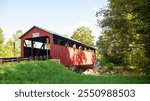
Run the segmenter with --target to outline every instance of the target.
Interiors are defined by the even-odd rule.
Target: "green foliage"
[[[133,49],[130,53],[128,53],[126,58],[125,56],[126,63],[131,66],[134,66],[134,68],[141,68],[139,67],[143,68],[146,68],[147,67],[149,63],[149,59],[145,56],[144,51],[145,50],[138,48]]]
[[[4,41],[4,37],[2,29],[0,27],[0,45],[2,45]]]
[[[0,27],[0,58],[3,57],[3,53],[4,49],[3,51],[4,47],[4,37],[2,29]]]
[[[19,37],[22,35],[23,35],[23,34],[22,30],[17,30],[15,34],[13,34],[13,36],[11,40],[15,43],[15,50],[13,49],[14,56],[16,57],[20,56],[20,53],[21,49],[20,51],[21,47],[20,43],[21,44]]]
[[[0,58],[4,57],[5,56],[4,51],[5,53],[4,46],[2,43],[0,46]]]
[[[102,21],[98,20],[98,24],[102,29],[102,34],[97,42],[97,46],[99,50],[99,52],[111,62],[122,65],[128,65],[132,66],[145,68],[150,65],[150,38],[150,20],[149,22],[150,14],[150,1],[148,0],[108,0],[108,6],[106,9],[102,9],[98,12],[96,14],[97,17],[102,16],[105,18]]]
[[[14,48],[13,50],[14,43],[10,38],[6,43],[4,48],[2,48],[6,51],[3,51],[3,57],[2,55],[3,59],[5,57],[13,57],[14,56]],[[18,51],[17,48],[15,51]]]
[[[113,68],[115,65],[108,60],[106,59],[108,58],[103,57],[99,60],[100,64],[100,65],[105,66],[109,67],[107,68],[113,69]]]
[[[56,62],[50,61],[26,61],[28,62],[15,63],[11,63],[5,64],[0,66],[0,83],[4,83],[11,84],[9,83],[18,84],[27,83],[25,84],[35,83],[40,84],[38,83],[47,84],[88,84],[99,84],[103,83],[107,84],[109,83],[113,84],[124,83],[150,83],[149,79],[147,78],[150,76],[144,77],[146,76],[118,76],[120,75],[114,76],[96,76],[77,74],[70,71],[65,67],[61,65]]]
[[[93,46],[94,44],[94,36],[92,35],[92,31],[87,27],[82,26],[82,27],[77,28],[77,30],[73,32],[73,34],[71,38],[75,39],[76,40],[80,41],[87,44],[88,45]]]
[[[17,30],[15,34],[13,34],[12,39],[13,42],[15,42],[16,46],[20,47],[20,41],[19,37],[23,35],[23,34],[22,30]]]
[[[16,31],[15,35],[14,33],[11,39],[9,39],[4,45],[4,35],[2,34],[2,30],[0,27],[0,56],[1,58],[8,57],[15,57],[13,56],[18,57],[20,56],[20,42],[19,37],[24,33],[20,30]]]
[[[69,35],[67,34],[63,34],[64,37],[69,37]]]

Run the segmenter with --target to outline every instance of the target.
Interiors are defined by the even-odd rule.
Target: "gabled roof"
[[[18,38],[20,39],[29,32],[33,29],[36,28],[40,29],[49,33],[50,34],[56,35],[64,38],[78,43],[82,44],[91,48],[96,49],[95,47],[91,46],[88,45],[79,41],[75,40],[74,39],[63,36],[55,32],[42,28],[37,26],[34,26],[25,33],[21,36]]]

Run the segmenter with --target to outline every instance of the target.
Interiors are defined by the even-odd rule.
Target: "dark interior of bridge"
[[[24,42],[24,57],[35,57],[38,56],[36,57],[43,56],[48,56],[49,58],[50,54],[50,41],[48,37],[38,37],[34,38],[26,39]]]

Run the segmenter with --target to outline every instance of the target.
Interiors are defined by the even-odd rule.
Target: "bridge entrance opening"
[[[25,39],[24,44],[24,57],[45,57],[50,58],[50,41],[49,37],[48,37],[44,36],[46,37],[38,37]]]

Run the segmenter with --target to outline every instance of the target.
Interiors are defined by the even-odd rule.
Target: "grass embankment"
[[[150,83],[149,76],[117,76],[119,75],[113,76],[99,76],[85,75],[73,73],[63,66],[55,62],[49,61],[31,61],[33,62],[27,61],[29,62],[21,62],[20,64],[16,63],[11,63],[5,64],[0,66],[0,83],[2,83],[7,84],[5,83],[11,84],[9,83],[18,84],[23,83],[28,84],[32,83],[52,84],[90,84],[121,84],[125,83],[128,84],[132,83],[134,84],[141,83],[139,84],[146,83]]]

